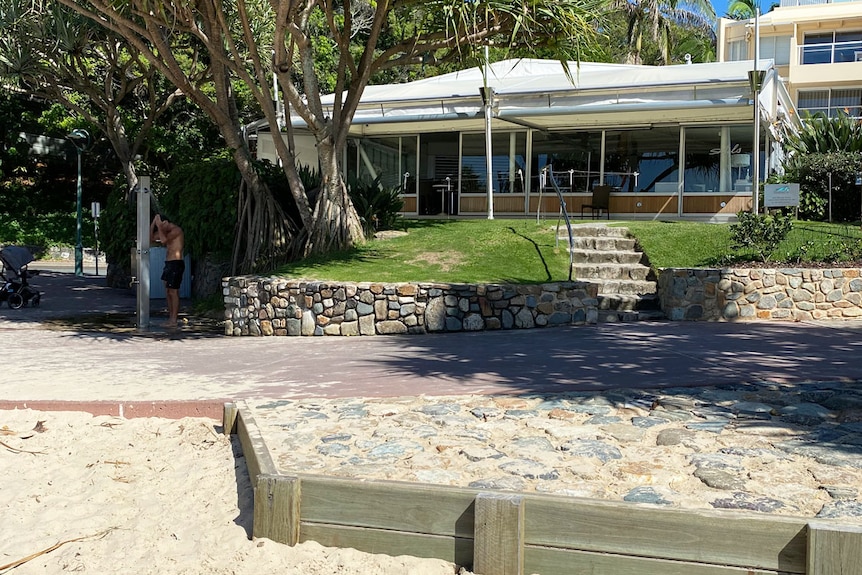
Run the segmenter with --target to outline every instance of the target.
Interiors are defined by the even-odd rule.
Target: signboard
[[[764,204],[766,208],[775,207],[799,206],[799,191],[800,187],[798,183],[790,183],[788,184],[765,184],[764,189]]]

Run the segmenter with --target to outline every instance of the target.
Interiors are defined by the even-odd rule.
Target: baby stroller
[[[27,282],[30,276],[37,274],[28,270],[27,266],[34,258],[27,248],[16,246],[6,246],[0,252],[0,261],[2,265],[0,269],[0,281],[3,285],[0,295],[0,302],[5,300],[10,308],[17,309],[29,304],[33,307],[37,307],[41,300],[41,293]]]

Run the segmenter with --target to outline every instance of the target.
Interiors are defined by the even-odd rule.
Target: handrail
[[[550,174],[550,178],[545,178],[550,181],[559,198],[560,204],[560,215],[565,218],[569,241],[569,250],[570,261],[568,269],[568,281],[572,281],[573,255],[574,246],[572,229],[569,217],[566,208],[566,202],[553,174],[553,168],[551,165],[547,165],[543,170],[549,170]],[[557,242],[558,240],[560,219],[558,216],[557,229]]]

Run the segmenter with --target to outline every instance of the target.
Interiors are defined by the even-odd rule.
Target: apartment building
[[[761,59],[772,59],[799,113],[825,112],[834,116],[842,110],[856,117],[862,117],[862,0],[782,0],[780,6],[760,16],[756,26],[754,19],[741,21],[722,18],[719,24],[718,49],[720,61],[752,60],[755,55],[755,39],[759,37],[759,55]]]

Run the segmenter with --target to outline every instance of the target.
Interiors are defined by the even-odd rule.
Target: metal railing
[[[862,62],[862,41],[849,41],[845,42],[835,42],[829,43],[807,44],[799,47],[799,57],[798,61],[803,65],[844,63],[851,62]]]

